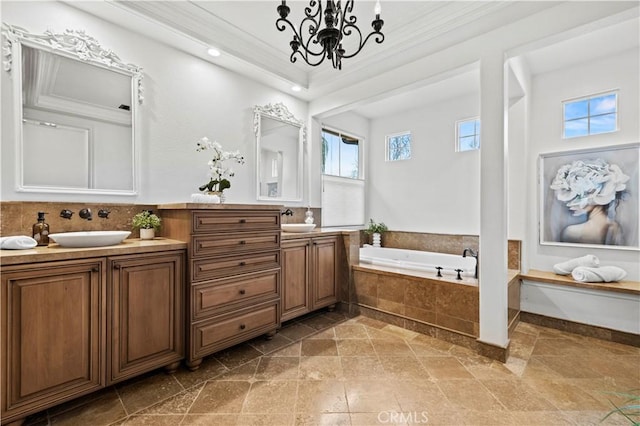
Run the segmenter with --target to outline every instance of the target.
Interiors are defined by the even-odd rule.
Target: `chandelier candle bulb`
[[[376,14],[376,19],[378,19],[380,18],[381,10],[381,5],[379,0],[378,0],[375,5],[374,10],[375,16]]]

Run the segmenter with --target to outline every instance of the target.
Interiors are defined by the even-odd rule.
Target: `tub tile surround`
[[[315,313],[283,324],[279,345],[269,347],[259,338],[206,358],[200,371],[190,373],[183,368],[171,375],[155,372],[29,417],[24,425],[129,425],[142,424],[165,425],[244,425],[248,424],[289,425],[319,424],[344,425],[395,424],[382,416],[390,412],[427,414],[428,424],[440,425],[465,424],[567,424],[572,425],[597,424],[612,408],[610,400],[617,404],[624,403],[624,398],[610,393],[640,388],[640,349],[522,322],[515,329],[512,354],[504,364],[478,355],[467,348],[366,316],[351,317],[335,313]],[[604,420],[603,425],[628,424],[619,414]]]
[[[50,233],[55,233],[81,231],[100,231],[105,230],[132,231],[130,238],[139,237],[138,231],[133,231],[131,225],[132,216],[144,210],[156,210],[156,205],[138,204],[96,203],[90,202],[85,203],[69,202],[46,202],[4,201],[0,204],[0,236],[32,235],[32,224],[37,223],[37,212],[42,211],[48,213],[45,218],[50,227]],[[94,218],[90,221],[80,218],[79,211],[84,208],[89,208]],[[74,212],[71,219],[60,218],[60,212],[64,209],[68,209]],[[110,211],[108,218],[101,218],[97,216],[100,209],[106,209]]]

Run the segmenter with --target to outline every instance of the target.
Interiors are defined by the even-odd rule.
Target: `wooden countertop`
[[[529,272],[525,274],[520,274],[520,279],[525,280],[571,286],[575,287],[600,290],[606,290],[615,292],[640,295],[640,282],[630,281],[624,281],[605,283],[581,282],[573,280],[570,275],[566,276],[556,274],[548,271],[534,270],[529,270]]]
[[[37,247],[33,249],[25,250],[0,250],[0,265],[2,266],[41,262],[57,261],[129,254],[154,252],[172,250],[186,249],[187,245],[185,242],[159,237],[152,240],[128,239],[117,245],[113,246],[82,248],[65,248],[53,243],[46,247]]]
[[[215,203],[199,203],[183,202],[179,203],[159,204],[156,209],[163,210],[280,210],[284,208],[284,205],[255,204],[237,204]]]

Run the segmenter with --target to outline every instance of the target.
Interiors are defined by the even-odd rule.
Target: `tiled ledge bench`
[[[531,270],[527,273],[520,274],[521,283],[521,305],[520,320],[584,335],[640,347],[640,282],[632,281],[624,281],[609,283],[587,283],[575,281],[569,276],[562,276],[547,271]]]

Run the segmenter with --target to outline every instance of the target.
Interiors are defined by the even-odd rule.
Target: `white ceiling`
[[[207,60],[308,101],[338,91],[369,77],[397,68],[436,51],[558,4],[553,1],[419,1],[381,0],[385,42],[377,44],[370,41],[356,57],[344,60],[340,72],[326,62],[316,67],[307,66],[301,59],[293,65],[289,60],[291,31],[279,32],[275,25],[279,0],[246,1],[242,0],[226,1],[141,1],[119,0],[100,2],[87,2],[67,0],[69,4],[142,33]],[[539,46],[524,55],[533,75],[638,46],[638,19],[585,34],[572,34],[570,40],[554,40],[551,46]],[[478,92],[478,70],[455,70],[449,75],[423,82],[419,86],[406,88],[405,93],[390,93],[382,99],[371,99],[353,108],[355,112],[371,118],[455,96]],[[355,1],[354,13],[358,16],[358,25],[365,31],[369,31],[375,1]],[[300,22],[303,8],[309,5],[309,0],[291,0],[286,2],[291,9],[290,20]],[[207,46],[214,46],[223,52],[219,58],[211,58],[205,54]],[[290,87],[295,84],[304,88],[300,93],[290,93]]]

